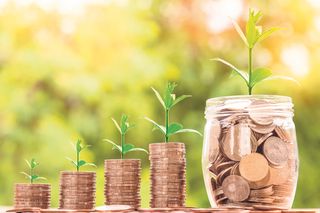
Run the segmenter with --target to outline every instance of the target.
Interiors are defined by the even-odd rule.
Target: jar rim
[[[221,102],[222,101],[228,100],[232,100],[251,99],[257,99],[272,100],[278,103],[290,103],[292,102],[292,98],[288,96],[276,95],[267,95],[264,94],[260,95],[242,95],[224,96],[216,97],[208,99],[207,98],[206,104],[209,105]]]

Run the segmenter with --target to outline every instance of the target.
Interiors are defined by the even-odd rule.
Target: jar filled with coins
[[[293,105],[290,97],[280,96],[254,95],[256,96],[234,96],[208,99],[205,114],[206,120],[205,133],[203,149],[202,162],[204,178],[208,197],[212,207],[220,206],[235,207],[245,207],[267,209],[273,208],[286,209],[292,206],[296,188],[298,173],[298,159],[295,126],[293,120]]]

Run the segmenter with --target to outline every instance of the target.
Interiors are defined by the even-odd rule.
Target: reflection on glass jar
[[[256,96],[234,96],[208,99],[205,114],[207,122],[205,128],[205,133],[202,158],[203,173],[208,197],[212,207],[221,206],[231,206],[263,208],[270,207],[287,209],[291,207],[293,202],[297,182],[298,172],[298,159],[295,127],[292,119],[293,115],[293,105],[290,97],[278,96],[271,96],[260,95]]]

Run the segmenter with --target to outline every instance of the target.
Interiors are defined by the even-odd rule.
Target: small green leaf
[[[84,166],[87,162],[83,160],[80,160],[78,163],[78,167]]]
[[[154,92],[159,101],[164,108],[166,108],[165,104],[161,96],[157,90],[152,87],[151,88]]]
[[[42,177],[38,176],[36,180],[48,180],[44,177]]]
[[[238,24],[235,20],[231,19],[233,25],[235,29],[241,38],[244,42],[246,46],[249,46],[246,38],[243,32]]]
[[[70,161],[73,165],[77,167],[77,162],[72,159],[68,157],[65,158]]]
[[[191,133],[195,133],[201,136],[203,135],[198,131],[193,129],[182,129],[178,131],[174,134],[181,133],[189,133],[187,132]]]
[[[183,100],[187,98],[192,97],[191,95],[183,95],[174,100],[173,104],[171,105],[173,106],[177,104]]]
[[[166,134],[166,128],[163,126],[158,124],[154,121],[147,117],[145,117],[145,119],[153,124],[154,126],[155,127],[159,130],[164,134]]]
[[[31,176],[28,174],[24,172],[19,172],[22,174],[28,179],[31,179]]]
[[[175,94],[173,94],[173,92],[175,88],[177,85],[177,84],[173,82],[174,83],[169,82],[167,85],[167,87],[165,93],[164,99],[165,109],[167,109],[167,110],[171,108],[175,99]]]
[[[128,151],[127,152],[127,153],[130,152],[136,151],[140,151],[144,152],[148,154],[148,151],[142,148],[133,148]]]
[[[276,27],[272,27],[274,28],[271,28],[263,32],[258,38],[257,42],[260,42],[271,36],[271,34],[272,34],[277,31],[281,30],[281,28]]]
[[[76,149],[77,153],[80,153],[82,149],[81,142],[80,138],[79,140],[78,138],[76,145]]]
[[[228,66],[233,70],[245,81],[248,86],[249,84],[249,79],[248,74],[240,70],[230,63],[220,58],[212,58],[214,59],[210,59],[212,60],[220,62]]]
[[[29,161],[27,160],[24,161],[27,163],[27,164],[30,169],[31,167],[31,165]]]
[[[259,82],[263,80],[272,75],[272,73],[270,69],[266,68],[258,68],[254,70],[252,74],[251,79],[250,86],[253,87]]]
[[[122,114],[120,126],[121,129],[121,133],[124,134],[126,133],[129,125],[130,124],[126,121],[128,120],[128,116],[126,114]]]
[[[272,76],[271,76],[267,78],[266,78],[262,81],[275,80],[285,80],[290,81],[298,85],[299,86],[301,86],[300,82],[295,79],[291,77],[278,75],[274,75]]]
[[[89,163],[85,162],[87,163],[83,166],[87,166],[98,167],[93,163]]]
[[[122,152],[122,147],[118,145],[114,142],[108,139],[106,139],[102,140],[113,145],[113,149],[115,149],[119,151],[120,152]]]
[[[248,21],[246,25],[246,36],[249,47],[249,48],[253,48],[260,34],[259,28],[256,25],[259,21],[262,16],[261,12],[259,10],[256,14],[254,10],[250,9],[249,12],[249,17]]]
[[[127,143],[129,144],[124,144],[123,147],[123,154],[125,154],[135,147],[133,144],[131,144]]]
[[[31,169],[33,169],[38,166],[38,163],[34,160],[36,159],[31,159],[30,163]]]
[[[36,180],[40,177],[37,175],[32,175],[31,178],[32,180]]]
[[[111,118],[119,132],[121,133],[121,129],[119,125],[115,119],[113,118]]]
[[[171,124],[170,124],[168,128],[168,132],[167,135],[169,136],[174,134],[178,131],[184,128],[183,127],[181,124],[177,123],[173,123]]]

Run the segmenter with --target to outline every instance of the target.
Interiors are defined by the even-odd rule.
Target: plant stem
[[[33,184],[33,170],[34,169],[30,168],[30,175],[31,175],[30,179],[30,183]]]
[[[166,127],[165,142],[167,143],[169,140],[168,132],[169,128],[169,109],[166,109],[165,112],[165,129]]]
[[[79,162],[80,156],[80,152],[77,151],[77,172],[79,172]]]
[[[121,149],[122,147],[121,152],[121,159],[125,158],[124,157],[123,151],[124,147],[125,139],[125,134],[121,133]]]
[[[251,78],[252,80],[252,47],[249,47],[249,56],[248,61],[249,77],[249,81],[248,90],[250,96],[252,93]]]

